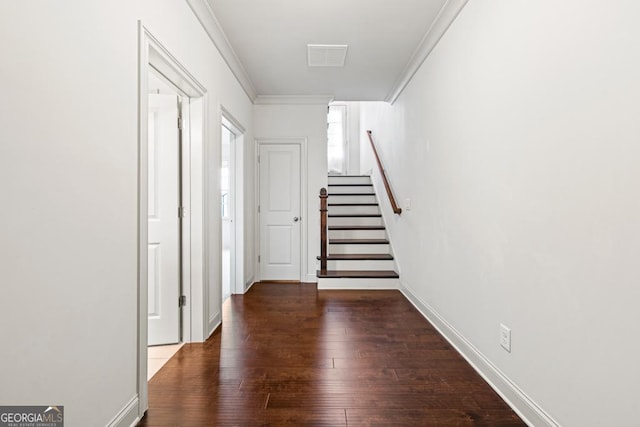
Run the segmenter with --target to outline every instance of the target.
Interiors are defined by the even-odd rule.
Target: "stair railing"
[[[398,205],[394,196],[388,179],[385,170],[382,165],[381,161],[375,146],[372,136],[372,130],[366,130],[377,163],[381,174],[382,179],[394,213],[400,215],[402,210]]]
[[[321,243],[320,264],[320,268],[321,274],[327,274],[327,211],[328,213],[327,204],[327,200],[328,196],[326,188],[321,188],[319,197],[320,197],[321,235]]]

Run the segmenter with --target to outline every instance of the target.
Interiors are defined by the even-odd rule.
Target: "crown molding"
[[[257,94],[252,82],[238,57],[232,47],[213,12],[207,0],[185,0],[219,52],[233,74],[245,92],[252,102],[256,99]]]
[[[311,96],[301,95],[276,95],[270,96],[258,95],[254,101],[254,105],[327,105],[334,100],[332,95],[315,95]]]
[[[430,54],[469,0],[447,0],[440,10],[438,15],[421,41],[391,90],[384,100],[390,103],[394,103]]]

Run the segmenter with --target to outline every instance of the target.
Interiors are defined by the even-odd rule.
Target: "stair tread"
[[[327,256],[327,260],[394,260],[393,256],[390,254],[332,254]],[[317,258],[320,259],[319,255]]]
[[[328,230],[343,230],[347,231],[348,230],[385,230],[385,226],[367,225],[352,225],[340,226],[336,225],[334,226],[330,226],[329,225]]]
[[[328,214],[328,217],[351,217],[358,218],[373,217],[377,217],[379,218],[383,216],[380,214]]]
[[[374,185],[371,183],[366,184],[362,183],[342,183],[340,184],[328,184],[329,187],[333,186],[336,187],[352,187],[350,186],[357,187],[363,187],[367,186],[371,187]]]
[[[387,244],[390,242],[385,239],[329,239],[329,244]]]
[[[379,204],[377,203],[328,203],[328,206],[379,206]]]
[[[328,195],[329,197],[334,196],[374,196],[377,194],[375,193],[329,193]]]
[[[328,270],[324,273],[318,270],[317,275],[318,278],[387,278],[399,278],[399,274],[392,270]]]

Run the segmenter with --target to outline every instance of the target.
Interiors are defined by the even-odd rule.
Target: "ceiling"
[[[412,66],[420,49],[444,13],[448,0],[207,0],[219,27],[226,37],[233,60],[237,61],[236,68],[242,71],[256,96],[313,96],[328,95],[343,101],[388,100],[411,72]],[[322,67],[310,68],[307,64],[307,44],[348,45],[345,66],[341,68]],[[451,21],[445,23],[443,33]]]

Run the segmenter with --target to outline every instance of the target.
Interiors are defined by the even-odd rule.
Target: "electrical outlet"
[[[511,329],[504,325],[505,324],[500,324],[500,344],[507,352],[511,352]]]

